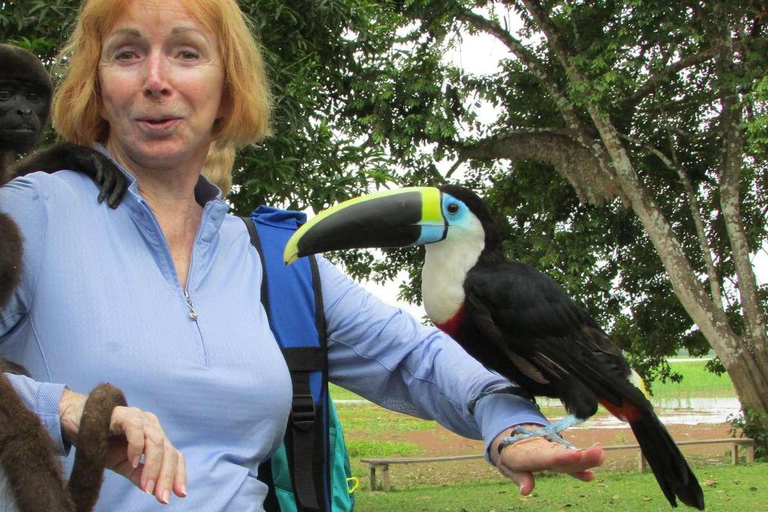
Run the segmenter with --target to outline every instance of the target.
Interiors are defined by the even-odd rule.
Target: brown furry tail
[[[127,405],[124,395],[119,389],[109,384],[101,383],[91,391],[85,404],[78,435],[78,445],[76,451],[75,460],[68,486],[71,494],[77,506],[77,512],[88,512],[93,509],[97,500],[103,480],[103,475],[105,468],[108,444],[110,421],[114,407]]]
[[[662,490],[672,506],[677,507],[676,497],[685,504],[704,511],[704,499],[702,490],[693,472],[668,431],[651,410],[644,410],[640,420],[629,422],[644,455],[650,466]]]
[[[75,511],[75,505],[66,489],[52,440],[43,427],[37,415],[26,407],[5,375],[0,372],[0,462],[17,509],[22,512],[38,512],[42,510],[59,511]]]

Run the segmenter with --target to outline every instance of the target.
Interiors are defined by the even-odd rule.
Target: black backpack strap
[[[271,464],[271,460],[266,460],[259,465],[257,474],[257,478],[268,486],[268,492],[263,505],[265,512],[280,512],[280,508],[273,481]],[[241,217],[247,228],[251,242],[257,251],[262,262],[264,261],[263,252],[258,234],[254,225],[250,218]],[[268,307],[267,278],[265,270],[263,270],[261,293],[261,301],[266,310],[269,311]]]
[[[330,468],[330,458],[326,456],[327,442],[326,428],[327,416],[327,399],[321,402],[318,410],[311,392],[310,377],[312,372],[322,371],[322,389],[327,390],[327,349],[326,326],[319,272],[316,259],[310,256],[309,261],[311,271],[315,308],[315,323],[319,340],[319,347],[281,347],[292,379],[293,393],[291,414],[285,438],[285,444],[292,484],[298,510],[302,512],[319,512],[325,510],[331,495]],[[256,227],[251,219],[243,217],[253,244],[260,256],[263,270],[261,296],[271,327],[273,323],[269,300],[266,261]],[[259,465],[259,479],[271,486],[264,505],[266,512],[279,511],[279,505],[274,488],[269,460]]]
[[[293,385],[293,400],[288,432],[286,436],[286,451],[298,510],[302,512],[319,512],[325,510],[325,496],[331,497],[330,480],[330,461],[326,454],[326,429],[324,424],[327,420],[325,402],[320,403],[320,410],[316,408],[310,385],[310,373],[321,370],[323,377],[322,388],[327,390],[327,346],[325,338],[325,320],[316,260],[311,256],[310,262],[315,300],[315,318],[320,343],[320,347],[297,347],[283,348],[283,353],[290,371]],[[324,494],[317,493],[325,488]]]

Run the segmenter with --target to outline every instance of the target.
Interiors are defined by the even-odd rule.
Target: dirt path
[[[425,456],[433,456],[477,453],[483,446],[482,442],[469,440],[456,435],[438,425],[435,429],[419,432],[406,433],[403,439],[414,443],[426,450]],[[573,428],[566,431],[565,438],[576,445],[582,447],[588,447],[595,443],[599,443],[604,446],[628,444],[636,444],[636,440],[630,428]],[[667,425],[668,429],[675,440],[682,441],[702,440],[729,437],[730,424]],[[685,453],[710,453],[714,448],[714,452],[722,452],[725,448],[721,446],[705,446],[697,446],[685,447]],[[610,452],[615,455],[622,452]]]
[[[416,484],[446,484],[451,482],[492,479],[500,478],[499,473],[482,460],[476,461],[448,462],[429,464],[397,465],[391,467],[392,484],[401,488]],[[432,430],[405,433],[388,437],[389,440],[411,442],[422,448],[424,456],[437,456],[479,454],[483,453],[483,442],[463,438],[438,425]],[[565,437],[577,446],[586,447],[598,442],[603,446],[637,444],[631,429],[627,428],[573,428],[567,431]],[[724,445],[696,445],[683,447],[683,452],[696,473],[702,472],[707,465],[721,465],[730,463],[730,448]],[[730,424],[668,425],[668,429],[676,441],[702,440],[730,437]],[[597,470],[598,476],[601,471],[635,471],[637,467],[637,450],[606,451],[606,460],[603,466]],[[365,472],[361,464],[360,469]]]

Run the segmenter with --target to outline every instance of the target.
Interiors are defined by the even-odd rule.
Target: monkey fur
[[[113,407],[127,405],[121,390],[107,384],[99,384],[88,396],[81,420],[74,466],[68,483],[64,482],[62,470],[57,460],[53,442],[36,415],[25,406],[6,376],[0,372],[0,463],[19,512],[57,511],[66,512],[89,512],[95,506],[103,479],[109,435],[109,428]],[[3,64],[3,74],[0,78],[0,186],[11,178],[38,170],[52,172],[62,169],[70,169],[85,173],[101,187],[99,201],[106,199],[113,209],[118,205],[126,188],[126,178],[106,157],[91,149],[67,143],[58,144],[25,160],[14,171],[10,169],[17,156],[32,149],[47,126],[53,89],[49,76],[37,57],[30,52],[10,45],[0,44],[0,60]],[[0,311],[4,308],[21,280],[23,241],[16,225],[8,215],[0,213]],[[27,375],[26,369],[15,363],[0,358],[0,371]]]

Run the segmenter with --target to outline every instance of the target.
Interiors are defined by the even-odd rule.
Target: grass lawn
[[[431,511],[480,512],[497,511],[569,511],[608,512],[629,511],[634,512],[672,510],[651,473],[603,473],[592,483],[583,483],[562,475],[538,476],[536,488],[531,496],[521,497],[512,484],[504,480],[471,483],[459,482],[435,486],[419,486],[388,492],[371,492],[363,490],[356,492],[356,509],[365,512],[408,512]],[[768,464],[755,464],[751,466],[727,466],[699,468],[697,472],[704,491],[706,507],[708,511],[747,511],[768,510]]]
[[[697,398],[727,397],[736,396],[732,383],[728,375],[724,374],[719,376],[705,370],[706,361],[700,360],[696,361],[674,362],[670,363],[671,369],[683,375],[683,379],[679,384],[668,380],[665,384],[659,381],[652,383],[653,399],[674,399]]]

